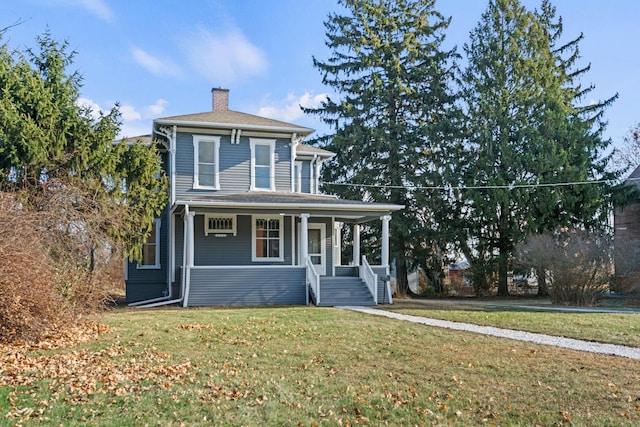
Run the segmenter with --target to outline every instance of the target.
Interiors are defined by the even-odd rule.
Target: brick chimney
[[[212,94],[212,111],[225,111],[229,109],[229,89],[225,89],[221,88],[214,88],[211,90]]]

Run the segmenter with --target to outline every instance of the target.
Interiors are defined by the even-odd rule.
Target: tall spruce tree
[[[600,225],[614,190],[613,183],[619,174],[607,171],[608,158],[602,155],[611,142],[601,136],[604,128],[603,113],[616,97],[594,105],[582,106],[578,105],[593,87],[582,88],[578,80],[589,68],[575,69],[581,37],[561,45],[562,21],[555,18],[555,10],[548,1],[543,1],[540,11],[530,12],[516,0],[492,0],[464,48],[469,63],[462,75],[462,99],[466,116],[466,135],[463,144],[465,156],[459,182],[472,189],[460,194],[456,208],[461,232],[457,239],[474,267],[479,288],[486,284],[486,279],[493,271],[498,271],[498,295],[508,295],[507,274],[514,247],[528,236],[563,226],[579,224],[590,228]],[[568,182],[603,181],[597,184],[563,185]]]
[[[337,154],[323,171],[325,183],[341,183],[346,185],[325,185],[324,190],[344,197],[405,205],[405,209],[394,215],[390,228],[391,257],[395,259],[399,295],[408,293],[407,265],[423,255],[426,237],[424,206],[418,205],[412,186],[427,184],[433,179],[435,157],[428,154],[439,152],[438,147],[446,141],[441,135],[449,130],[447,122],[454,103],[450,90],[454,75],[455,51],[444,51],[441,47],[449,21],[434,9],[435,0],[340,0],[344,13],[330,15],[325,23],[327,44],[332,53],[325,62],[314,58],[314,65],[323,74],[322,82],[336,91],[336,99],[330,98],[318,108],[304,111],[319,116],[334,129],[334,133],[318,139],[317,143]],[[367,247],[375,248],[374,242]]]
[[[48,32],[37,39],[39,49],[29,49],[23,52],[11,50],[6,43],[0,46],[0,128],[0,191],[19,191],[33,196],[33,209],[47,209],[46,200],[53,201],[57,197],[57,209],[65,211],[68,224],[54,224],[49,228],[53,233],[68,229],[77,236],[80,229],[88,239],[92,233],[111,240],[108,244],[121,246],[131,258],[140,258],[142,245],[152,226],[154,217],[158,217],[166,203],[167,180],[162,171],[158,153],[154,146],[139,144],[114,143],[122,121],[117,107],[95,119],[90,109],[78,105],[82,77],[77,72],[69,73],[68,68],[73,62],[74,53],[68,52],[68,44],[55,41]],[[63,210],[59,201],[61,197],[66,198]]]

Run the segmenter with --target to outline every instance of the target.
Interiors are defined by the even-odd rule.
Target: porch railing
[[[378,303],[377,293],[377,289],[378,277],[373,271],[365,256],[362,256],[362,264],[360,267],[360,277],[366,284],[373,297],[375,305]]]
[[[306,258],[306,277],[307,287],[310,287],[312,291],[315,298],[315,303],[317,306],[320,302],[320,276],[316,270],[311,260],[311,256]],[[307,298],[308,296],[308,289],[307,291]]]

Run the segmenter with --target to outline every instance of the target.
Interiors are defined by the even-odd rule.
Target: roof
[[[348,217],[378,217],[401,209],[405,206],[400,205],[339,199],[335,196],[316,194],[277,192],[247,192],[243,193],[220,195],[216,195],[204,197],[184,198],[177,201],[175,205],[187,205],[195,207],[209,207],[225,209],[277,210],[286,213],[300,213],[304,211],[337,211]]]
[[[296,155],[317,155],[325,157],[331,157],[335,156],[335,153],[321,148],[308,145],[299,144],[296,148]]]
[[[145,145],[150,145],[152,142],[152,138],[150,134],[136,136],[124,138],[120,140],[114,142],[124,142],[127,144],[133,144],[139,142],[140,142]]]
[[[314,132],[314,129],[303,127],[297,125],[255,115],[229,110],[220,110],[198,113],[166,117],[153,120],[157,124],[179,124],[195,126],[221,127],[231,129],[238,128],[258,130],[267,130],[297,133],[301,136],[305,136]]]
[[[639,166],[634,169],[634,170],[629,176],[626,180],[626,183],[631,184],[633,184],[640,189],[640,166]]]

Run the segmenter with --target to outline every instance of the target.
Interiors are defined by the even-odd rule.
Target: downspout
[[[168,228],[170,236],[167,240],[169,243],[167,258],[167,295],[165,296],[137,302],[129,304],[129,306],[148,307],[152,307],[162,305],[166,305],[181,302],[183,297],[173,300],[172,277],[175,270],[175,262],[173,249],[174,245],[172,239],[173,235],[172,231],[173,213],[171,209],[168,216]],[[175,177],[176,173],[175,162],[177,127],[175,124],[172,128],[171,136],[167,133],[163,132],[159,129],[155,130],[156,133],[166,138],[169,143],[169,155],[170,185],[170,206],[173,207],[175,200]]]
[[[291,152],[290,156],[291,160],[290,163],[291,185],[291,193],[295,192],[295,170],[296,152],[296,148],[298,144],[297,134],[293,132],[291,139]]]

